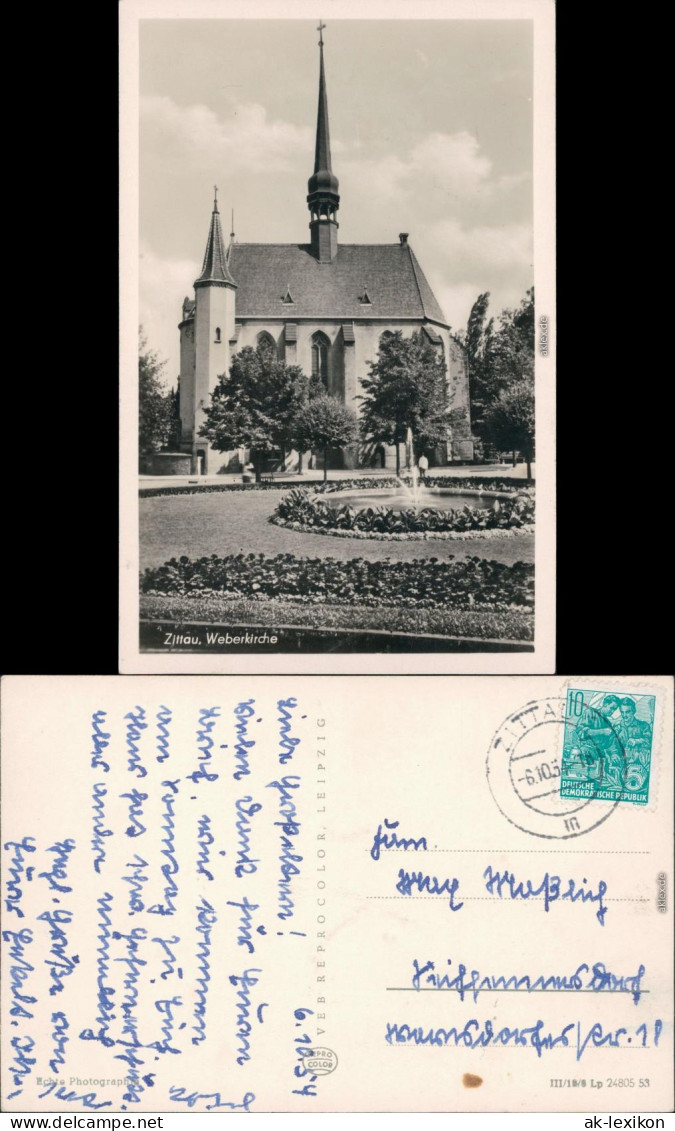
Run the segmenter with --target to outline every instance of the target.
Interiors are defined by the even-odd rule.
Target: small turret
[[[198,288],[211,285],[237,287],[228,269],[217,201],[217,187],[214,187],[214,203],[209,232],[201,273],[194,285]]]

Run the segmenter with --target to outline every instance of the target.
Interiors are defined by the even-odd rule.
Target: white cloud
[[[150,348],[157,351],[161,359],[169,361],[163,374],[168,385],[175,385],[179,366],[179,339],[178,326],[182,302],[185,296],[193,297],[193,281],[198,275],[200,265],[196,261],[166,258],[158,255],[146,244],[141,244],[139,290],[140,320]]]
[[[498,316],[503,309],[518,305],[533,280],[532,232],[529,226],[522,224],[464,226],[455,219],[439,222],[423,233],[415,243],[415,248],[430,283],[448,320],[455,330],[464,329],[472,305],[480,292],[490,291],[490,315]]]
[[[421,174],[427,177],[435,184],[441,187],[445,193],[464,198],[472,195],[485,184],[492,171],[492,163],[489,158],[481,153],[478,140],[465,130],[453,135],[432,132],[421,140],[411,151],[407,174],[411,179]]]
[[[205,105],[195,104],[182,107],[166,96],[154,95],[141,98],[141,117],[144,147],[159,146],[166,155],[167,150],[177,151],[177,160],[189,162],[193,168],[210,168],[222,164],[231,169],[253,172],[269,171],[276,172],[293,168],[296,155],[309,153],[312,148],[312,130],[279,120],[270,120],[264,107],[257,104],[240,104],[230,107],[228,118],[223,118]]]
[[[365,159],[360,155],[350,160],[346,154],[342,158],[338,172],[342,184],[347,188],[353,186],[361,198],[369,196],[379,201],[419,196],[429,201],[431,206],[447,205],[448,197],[461,200],[473,199],[478,192],[494,189],[494,184],[490,180],[493,162],[481,152],[477,138],[465,131],[456,134],[430,133],[420,140],[404,158],[389,154],[379,158]]]
[[[451,219],[435,224],[426,241],[452,266],[452,273],[462,277],[479,278],[486,269],[492,274],[512,273],[515,267],[533,269],[532,229],[526,224],[511,224],[495,226],[463,227],[458,220]]]
[[[350,202],[351,219],[357,223],[370,213],[381,216],[383,204],[399,201],[406,196],[405,180],[407,169],[404,161],[392,154],[375,160],[359,156],[353,159],[344,158],[340,161],[339,172],[340,191],[343,202]]]
[[[495,189],[499,192],[504,192],[527,184],[531,184],[532,176],[530,170],[525,170],[518,173],[510,174],[504,174],[498,178]]]

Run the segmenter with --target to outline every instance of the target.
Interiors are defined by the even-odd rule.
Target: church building
[[[288,244],[239,243],[232,234],[226,249],[216,196],[201,273],[195,283],[195,298],[184,300],[180,328],[180,389],[181,449],[195,456],[195,469],[209,474],[240,470],[246,452],[217,453],[198,435],[210,397],[222,374],[229,372],[232,356],[246,346],[272,348],[280,360],[321,377],[330,393],[358,412],[362,378],[369,373],[369,363],[376,361],[381,335],[401,329],[406,336],[421,331],[445,361],[452,413],[447,443],[429,454],[431,465],[472,458],[468,380],[465,350],[453,335],[405,233],[391,244],[340,244],[338,237],[339,184],[331,164],[328,109],[322,36],[320,28],[320,71],[314,171],[308,182],[309,242]],[[333,467],[396,466],[395,447],[361,444],[333,455]],[[297,468],[297,454],[287,454],[285,470]],[[321,456],[312,456],[310,466],[320,466]]]

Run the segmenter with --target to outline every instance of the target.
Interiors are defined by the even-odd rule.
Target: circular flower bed
[[[388,506],[357,508],[347,502],[343,506],[329,505],[318,494],[295,488],[281,500],[270,519],[273,523],[293,529],[342,537],[373,538],[380,540],[424,540],[428,538],[451,539],[477,537],[499,537],[533,530],[534,500],[531,493],[521,493],[507,499],[496,500],[493,508],[464,507],[456,510],[441,510],[429,507],[395,510]]]

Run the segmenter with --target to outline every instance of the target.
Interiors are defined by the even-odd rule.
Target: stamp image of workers
[[[647,804],[652,750],[655,696],[642,694],[623,696],[610,692],[569,689],[566,705],[564,743],[561,772],[561,797],[586,797],[605,800],[629,801],[638,804]]]

